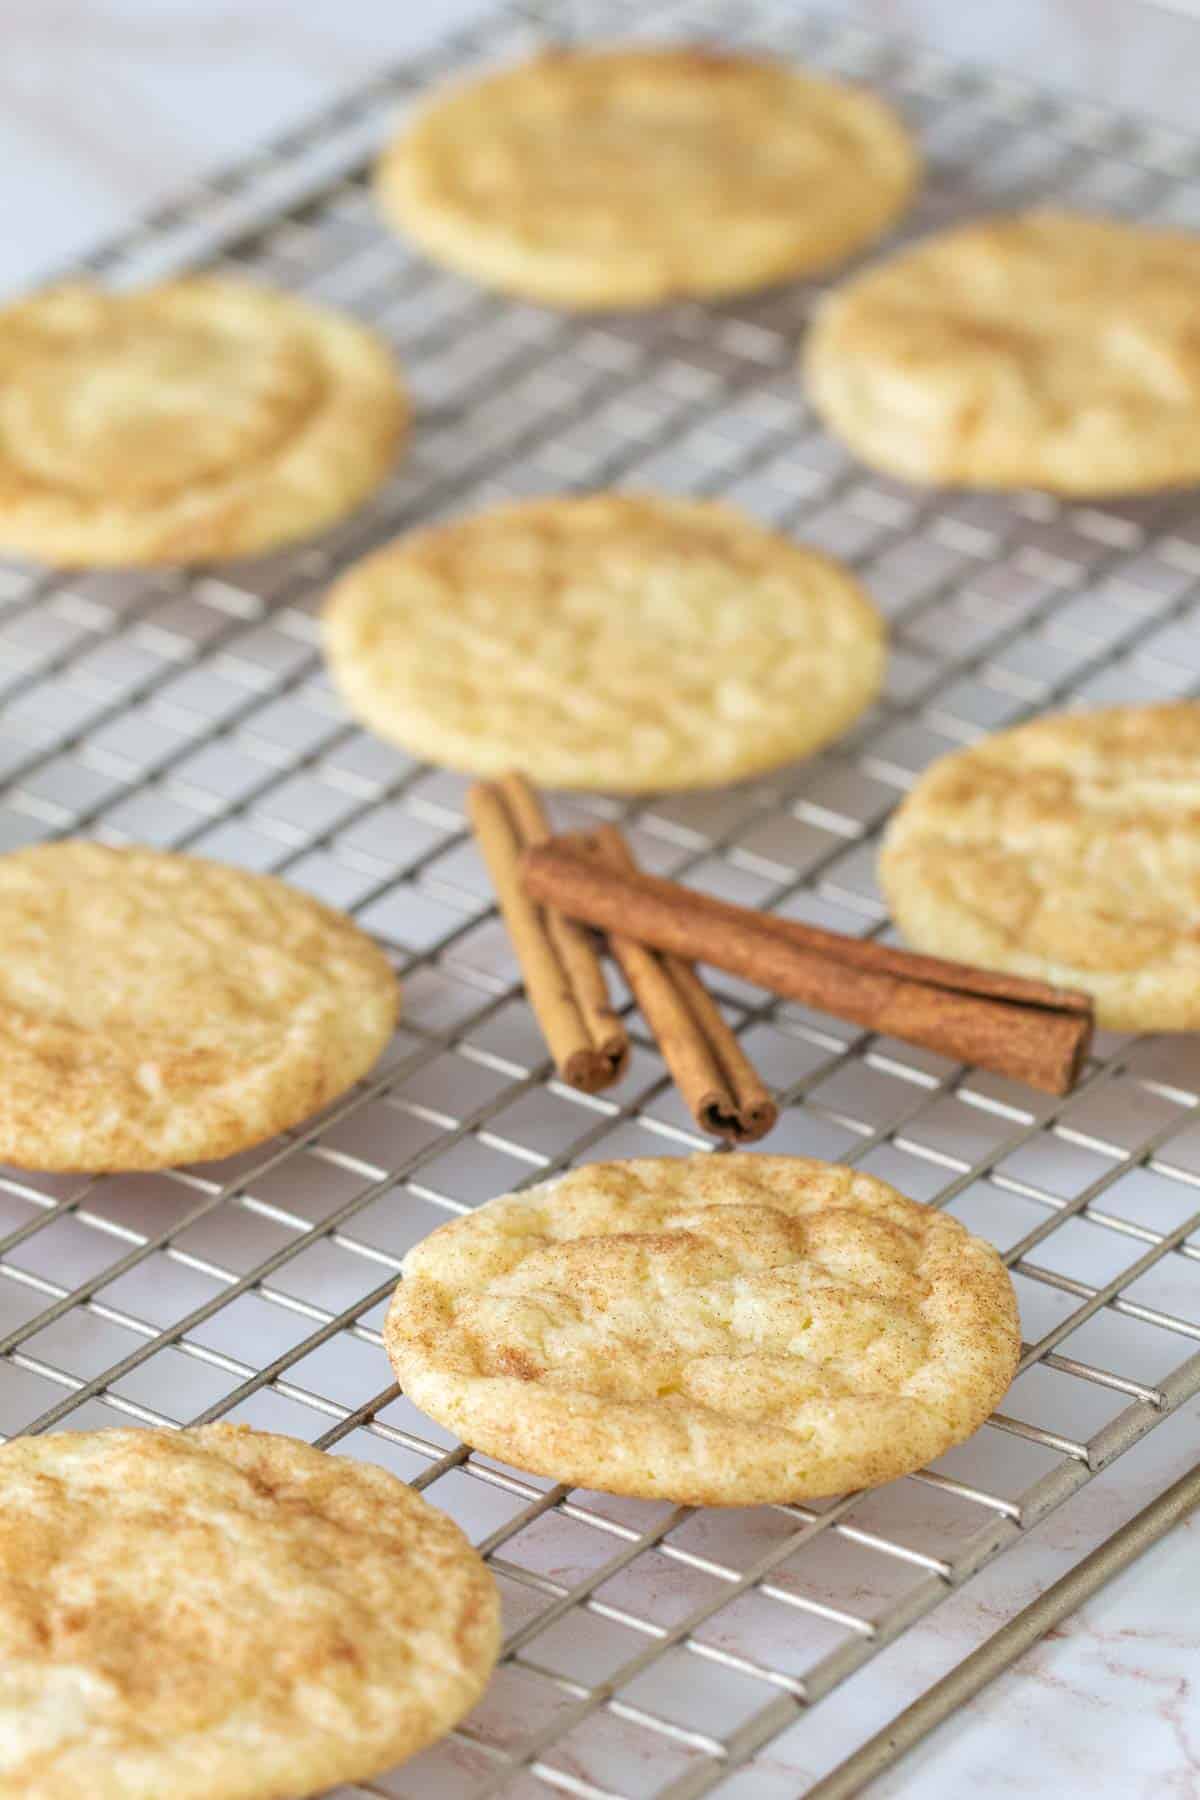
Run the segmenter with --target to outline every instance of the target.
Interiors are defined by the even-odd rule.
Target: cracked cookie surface
[[[356,506],[388,474],[406,426],[407,407],[393,359],[380,337],[350,318],[247,282],[196,276],[125,294],[80,284],[56,286],[0,311],[0,546],[60,566],[190,562],[253,554],[318,531]]]
[[[977,1429],[1015,1373],[1020,1340],[1013,1286],[996,1252],[944,1213],[915,1204],[873,1177],[807,1159],[731,1153],[591,1164],[540,1187],[498,1199],[441,1228],[410,1252],[384,1328],[386,1345],[400,1381],[414,1402],[477,1448],[522,1467],[583,1486],[680,1502],[734,1505],[812,1497],[885,1481],[921,1465]]]
[[[1092,993],[1099,1025],[1116,1030],[1188,1030],[1200,1027],[1200,703],[1182,702],[1048,715],[940,759],[927,770],[889,824],[880,858],[880,880],[898,925],[916,948],[977,965],[1006,970]]]
[[[352,921],[278,879],[180,854],[107,846],[80,839],[35,846],[0,856],[0,1160],[32,1169],[135,1170],[228,1156],[301,1122],[364,1075],[389,1039],[397,1012],[396,980],[386,957]]]
[[[682,46],[549,51],[525,63],[439,92],[382,158],[375,178],[383,212],[439,261],[490,286],[566,307],[650,305],[676,296],[735,293],[833,264],[880,235],[906,207],[918,174],[917,152],[900,120],[872,94],[764,60]]]
[[[784,764],[834,737],[869,705],[883,677],[883,622],[855,580],[839,564],[721,504],[626,493],[516,503],[408,535],[356,565],[333,589],[324,616],[324,640],[332,674],[354,714],[381,735],[435,762],[486,776],[517,768],[544,785],[629,791],[714,786]]]
[[[1200,237],[1067,213],[1035,211],[981,220],[929,238],[866,271],[832,293],[820,307],[803,356],[808,393],[832,430],[869,464],[912,481],[1003,488],[1037,487],[1069,495],[1113,495],[1193,482],[1200,477],[1200,350],[1194,324],[1200,281]]]
[[[499,1649],[498,1602],[491,1577],[458,1528],[392,1475],[283,1437],[226,1424],[179,1431],[110,1430],[13,1439],[0,1455],[0,1800],[278,1800],[376,1774],[442,1735],[475,1703]]]

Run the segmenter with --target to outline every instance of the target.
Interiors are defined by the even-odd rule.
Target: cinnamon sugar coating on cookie
[[[765,60],[700,47],[633,47],[548,51],[527,62],[439,91],[384,155],[376,173],[384,214],[447,266],[502,290],[567,307],[630,307],[654,304],[675,296],[735,293],[833,264],[881,234],[905,208],[917,177],[917,152],[899,119],[872,94]]]
[[[1020,1342],[1013,1287],[996,1253],[946,1214],[914,1204],[885,1184],[850,1169],[797,1158],[733,1153],[588,1165],[541,1187],[496,1200],[440,1229],[410,1252],[385,1327],[385,1341],[401,1382],[416,1403],[479,1449],[553,1478],[626,1494],[716,1505],[800,1499],[886,1481],[918,1466],[972,1433],[1013,1378]]]
[[[1200,353],[1194,323],[1200,280],[1200,237],[1068,213],[1035,211],[977,221],[931,237],[870,268],[831,293],[819,309],[803,355],[807,391],[828,424],[867,463],[912,481],[996,488],[1037,487],[1069,495],[1112,495],[1194,482],[1200,475]]]
[[[457,1527],[390,1474],[286,1438],[235,1426],[211,1425],[180,1432],[117,1430],[14,1439],[0,1454],[0,1800],[268,1800],[309,1794],[380,1772],[443,1735],[479,1697],[498,1652],[498,1603],[492,1579]]]
[[[0,311],[0,548],[60,566],[193,562],[253,554],[313,533],[348,512],[381,482],[394,461],[406,426],[407,406],[395,364],[383,340],[351,318],[247,282],[205,275],[122,294],[77,282],[52,288]]]
[[[834,737],[866,708],[879,687],[884,663],[883,623],[855,579],[836,562],[720,503],[614,493],[516,503],[413,533],[359,562],[333,589],[324,616],[324,641],[333,676],[353,712],[379,734],[451,768],[491,776],[518,767],[542,785],[631,791],[712,786],[786,763]]]
[[[1182,702],[1049,715],[942,758],[928,769],[889,825],[880,859],[880,878],[897,922],[916,948],[1092,993],[1099,1025],[1118,1030],[1191,1030],[1200,1024],[1200,703]]]
[[[364,1075],[389,1039],[397,1012],[396,981],[386,957],[348,918],[272,877],[178,854],[65,839],[0,856],[0,1160],[31,1169],[135,1170],[224,1157],[299,1123]]]

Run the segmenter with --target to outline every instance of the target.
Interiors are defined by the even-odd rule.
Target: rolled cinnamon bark
[[[752,1142],[764,1136],[777,1121],[777,1105],[743,1051],[737,1037],[689,963],[676,957],[657,953],[622,932],[610,932],[609,943],[666,1064],[695,1121],[708,1133],[735,1142]],[[617,870],[636,872],[637,866],[627,843],[617,827],[605,824],[592,833],[562,840],[581,853]]]
[[[578,1010],[589,1041],[612,1071],[604,1086],[624,1071],[630,1049],[624,1024],[613,1009],[599,955],[588,931],[552,907],[544,910],[542,921],[552,946],[564,967],[574,1003]],[[536,792],[520,773],[509,772],[496,785],[523,849],[549,843],[553,834]]]
[[[532,901],[523,890],[518,875],[519,860],[526,843],[544,843],[551,833],[535,796],[516,775],[499,784],[477,783],[468,791],[467,806],[476,838],[494,885],[499,906],[520,964],[527,995],[562,1080],[586,1092],[596,1092],[618,1080],[628,1062],[629,1045],[624,1025],[611,1006],[598,957],[581,927]]]
[[[604,866],[556,841],[530,851],[521,860],[525,892],[583,922],[621,933],[669,954],[722,968],[772,992],[865,1027],[1060,1094],[1072,1088],[1087,1054],[1092,1034],[1092,1007],[1085,995],[861,941],[741,908],[660,878]]]

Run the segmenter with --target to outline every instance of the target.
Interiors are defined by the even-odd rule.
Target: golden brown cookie
[[[182,855],[68,839],[0,856],[0,1161],[37,1169],[126,1170],[154,1168],[227,1156],[301,1122],[365,1074],[390,1036],[397,1010],[397,984],[386,957],[349,919],[276,879]]]
[[[804,353],[808,393],[828,424],[865,462],[912,481],[1001,488],[1032,486],[1072,495],[1104,495],[1160,488],[1200,479],[1200,350],[1194,324],[1200,285],[1200,237],[1063,213],[1035,212],[978,221],[935,236],[867,270],[825,299]]]
[[[253,554],[316,532],[350,511],[383,480],[394,462],[408,413],[395,365],[381,338],[349,318],[243,281],[196,276],[122,295],[81,284],[61,285],[0,311],[0,548],[60,566],[190,562]]]
[[[716,50],[681,46],[548,51],[527,62],[439,92],[384,155],[376,176],[383,212],[439,262],[501,290],[566,307],[637,307],[679,296],[731,294],[834,264],[881,234],[905,209],[919,172],[916,149],[900,121],[874,96],[779,64]]]
[[[449,767],[492,776],[517,766],[548,786],[636,791],[712,786],[784,764],[834,737],[867,707],[881,684],[885,651],[881,620],[846,569],[721,504],[622,494],[517,503],[413,534],[360,562],[334,588],[325,614],[325,645],[333,676],[353,712],[379,734]]]
[[[1200,703],[1180,703],[1051,715],[997,735],[933,763],[893,818],[880,857],[880,879],[898,925],[917,948],[961,961],[1035,977],[1093,994],[1100,1025],[1119,1030],[1187,1030],[1200,1028],[1200,948],[1196,928],[1200,886]]]
[[[412,1400],[478,1450],[555,1479],[624,1494],[715,1506],[790,1501],[883,1482],[918,1467],[973,1433],[1014,1377],[1021,1339],[1012,1284],[996,1252],[955,1221],[848,1167],[752,1153],[590,1164],[534,1189],[502,1197],[439,1229],[409,1253],[384,1329],[395,1372]]]
[[[384,1470],[319,1452],[295,1440],[225,1424],[178,1432],[117,1430],[14,1439],[0,1450],[0,1800],[279,1800],[377,1774],[443,1735],[475,1703],[499,1650],[498,1602],[491,1576],[455,1525]]]

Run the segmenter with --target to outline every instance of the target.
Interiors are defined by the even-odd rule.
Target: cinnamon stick
[[[765,1135],[777,1121],[777,1106],[742,1049],[737,1037],[689,963],[677,957],[656,953],[622,932],[611,932],[608,941],[667,1066],[695,1120],[708,1133],[735,1142],[753,1142]],[[626,841],[616,826],[608,825],[564,842],[616,870],[637,872],[637,865]]]
[[[590,1040],[613,1065],[611,1080],[621,1073],[628,1059],[629,1047],[625,1026],[612,1008],[600,958],[588,932],[553,908],[546,908],[542,918],[551,943],[565,969],[570,987]],[[524,849],[551,842],[551,828],[535,791],[521,775],[512,771],[501,778],[497,786]]]
[[[623,1023],[611,1006],[599,960],[585,930],[550,907],[536,904],[523,892],[517,868],[524,849],[546,844],[552,835],[537,798],[520,776],[510,774],[497,783],[477,783],[468,791],[467,804],[476,839],[495,887],[498,904],[518,958],[529,999],[562,1080],[585,1092],[596,1092],[614,1083],[624,1071],[630,1051]]]
[[[589,924],[624,933],[663,952],[723,968],[777,994],[850,1021],[1059,1094],[1071,1090],[1092,1040],[1092,1006],[1088,996],[1011,975],[993,973],[858,940],[739,907],[660,878],[604,866],[557,841],[534,849],[521,860],[526,892]]]

